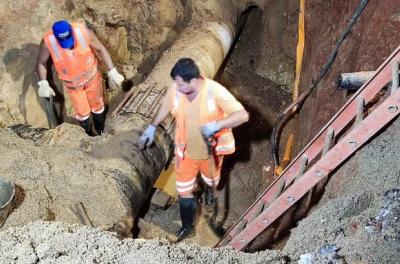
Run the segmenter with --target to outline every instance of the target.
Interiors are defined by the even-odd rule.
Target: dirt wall
[[[400,43],[400,11],[396,0],[381,1],[377,0],[370,0],[361,16],[344,42],[331,69],[326,75],[316,90],[306,102],[300,113],[299,120],[298,150],[307,143],[347,100],[352,94],[337,89],[336,81],[341,72],[374,71],[385,60]],[[316,0],[306,1],[305,19],[306,27],[305,54],[301,79],[301,90],[307,89],[316,78],[332,51],[336,40],[348,23],[360,1],[355,0],[349,1],[328,1],[323,4]]]

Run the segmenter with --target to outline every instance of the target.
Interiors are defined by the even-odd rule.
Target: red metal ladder
[[[231,246],[238,250],[242,250],[262,232],[272,224],[315,186],[326,183],[328,174],[334,170],[340,165],[366,142],[400,113],[399,69],[400,53],[400,45],[385,61],[378,69],[372,78],[364,84],[306,146],[288,166],[280,177],[275,180],[238,220],[218,243],[215,247]],[[373,107],[368,109],[372,101],[385,86],[392,82],[387,98],[381,104],[376,103]]]

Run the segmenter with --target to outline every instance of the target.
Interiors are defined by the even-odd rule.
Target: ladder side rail
[[[249,222],[254,218],[253,215],[257,209],[259,203],[261,202],[266,204],[270,203],[276,192],[279,191],[279,187],[282,180],[285,180],[285,185],[289,186],[296,176],[301,164],[300,158],[304,155],[308,155],[310,162],[322,151],[326,134],[329,127],[333,128],[338,135],[352,119],[356,117],[357,111],[357,98],[363,97],[365,104],[366,104],[390,81],[392,72],[391,71],[391,62],[395,60],[400,60],[400,46],[398,46],[396,50],[385,60],[375,73],[347,102],[330,120],[310,142],[303,149],[291,162],[284,171],[282,175],[273,182],[259,197],[226,233],[217,245],[218,246],[232,233],[237,233],[241,231],[235,230],[238,224],[244,219]]]
[[[398,116],[400,105],[400,89],[381,104],[371,113],[355,128],[340,140],[331,150],[327,152],[325,156],[314,164],[303,176],[296,181],[286,190],[266,209],[252,222],[247,225],[246,228],[231,240],[228,245],[240,250],[242,249],[271,224],[289,208],[294,204],[320,181],[341,164],[388,123]]]

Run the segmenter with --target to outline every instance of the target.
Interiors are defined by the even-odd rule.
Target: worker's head
[[[73,48],[74,44],[74,39],[71,25],[65,20],[61,20],[54,23],[52,28],[54,36],[55,36],[58,41],[59,44],[62,48],[69,49]]]
[[[189,58],[181,58],[177,62],[172,69],[170,74],[176,85],[178,90],[182,93],[186,94],[190,94],[194,92],[197,88],[197,81],[200,77],[200,72],[199,68],[193,60]]]

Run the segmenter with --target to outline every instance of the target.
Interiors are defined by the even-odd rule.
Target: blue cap
[[[62,48],[69,49],[73,47],[74,45],[74,39],[71,25],[67,21],[63,20],[61,20],[54,23],[52,28],[54,36],[55,36],[58,41],[58,42]]]

